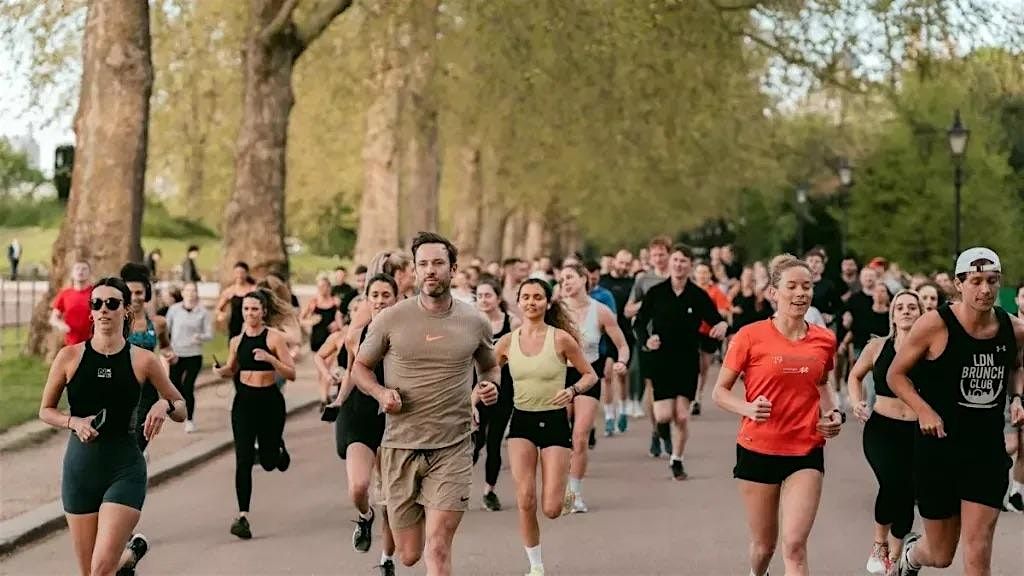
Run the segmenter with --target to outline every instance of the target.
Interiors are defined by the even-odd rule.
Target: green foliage
[[[200,220],[183,217],[172,216],[163,204],[147,200],[143,215],[142,235],[146,237],[159,238],[213,238],[217,236],[215,232],[203,224]]]
[[[59,225],[64,213],[64,206],[54,198],[36,198],[29,196],[0,195],[0,227],[55,227]]]
[[[17,188],[28,186],[31,190],[44,182],[45,178],[41,172],[30,165],[26,155],[13,149],[10,143],[7,139],[0,137],[0,197],[5,197],[11,193]]]
[[[0,404],[0,433],[11,427],[35,418],[39,409],[42,390],[45,383],[49,367],[41,358],[22,355],[22,347],[28,332],[26,327],[18,328],[6,327],[0,329],[0,396],[4,399]]]

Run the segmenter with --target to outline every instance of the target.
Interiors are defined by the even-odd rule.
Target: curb
[[[66,520],[61,501],[58,499],[0,523],[0,556],[7,555],[21,546],[31,543],[66,527]],[[148,474],[147,491],[196,467],[218,456],[232,447],[234,442],[231,431],[224,431],[212,438],[185,448],[162,459],[151,467]],[[319,399],[308,399],[287,407],[286,413],[288,417],[318,405]]]
[[[16,426],[0,434],[0,453],[18,451],[28,448],[61,431],[36,419]],[[195,382],[195,391],[206,387],[227,381],[207,375]],[[26,430],[22,433],[16,432],[19,427]]]

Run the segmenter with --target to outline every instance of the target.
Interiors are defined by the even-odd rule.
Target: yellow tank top
[[[560,409],[553,402],[554,397],[565,387],[566,365],[564,361],[560,360],[555,348],[555,329],[549,325],[541,351],[536,356],[527,356],[521,351],[519,343],[520,329],[513,330],[511,336],[508,358],[508,363],[514,386],[514,407],[519,410],[534,412]]]

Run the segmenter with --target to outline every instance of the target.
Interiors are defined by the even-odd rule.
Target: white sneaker
[[[571,513],[587,513],[589,510],[584,501],[581,494],[575,494],[574,497]]]
[[[197,427],[192,420],[186,420],[184,424],[184,429],[185,433],[190,434],[196,431]]]
[[[542,565],[540,566],[533,566],[530,571],[524,576],[544,576],[544,569]]]
[[[866,569],[868,573],[876,575],[884,575],[888,573],[891,567],[891,564],[888,559],[888,555],[889,551],[887,546],[875,543],[866,564]]]

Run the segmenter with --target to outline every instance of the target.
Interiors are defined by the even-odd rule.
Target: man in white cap
[[[1024,347],[1024,323],[995,305],[1001,283],[1001,265],[998,255],[988,248],[972,248],[962,252],[956,262],[954,283],[961,300],[923,315],[895,356],[887,375],[891,390],[917,413],[920,431],[914,446],[915,491],[924,529],[923,537],[912,532],[905,537],[903,549],[890,574],[901,576],[916,576],[922,566],[945,568],[952,563],[961,535],[964,541],[964,575],[990,575],[993,537],[1007,487],[1010,462],[1003,443],[1003,413],[1009,393],[1012,423],[1019,426],[1024,420],[1021,383],[1015,376],[1019,366],[1018,348]]]

